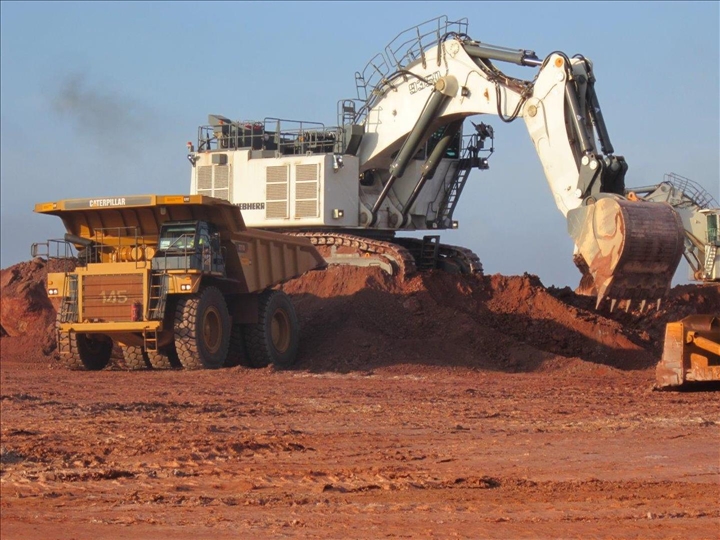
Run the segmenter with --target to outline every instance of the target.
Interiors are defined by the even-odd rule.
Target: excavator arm
[[[615,154],[595,90],[595,78],[591,61],[579,55],[571,58],[558,51],[541,60],[531,51],[510,49],[480,43],[463,34],[448,32],[430,47],[420,46],[397,65],[398,69],[380,79],[356,117],[365,129],[358,151],[361,174],[372,178],[361,187],[361,223],[378,228],[401,228],[407,219],[391,219],[394,212],[406,217],[409,206],[417,204],[417,194],[435,170],[432,155],[418,168],[416,155],[434,132],[457,132],[466,117],[485,114],[496,115],[506,123],[522,117],[539,157],[556,206],[568,220],[568,230],[575,243],[574,259],[584,274],[580,287],[585,293],[597,295],[598,307],[607,298],[612,309],[622,299],[628,310],[632,301],[658,300],[666,294],[682,255],[685,239],[683,222],[669,203],[626,199],[625,178],[627,163],[623,157]],[[510,77],[496,67],[495,62],[506,62],[538,69],[532,81]]]

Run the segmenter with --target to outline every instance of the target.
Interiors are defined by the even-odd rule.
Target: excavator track
[[[409,276],[417,271],[415,260],[409,250],[404,247],[394,243],[365,237],[342,233],[318,232],[288,232],[284,234],[308,238],[329,264],[346,264],[358,266],[378,266],[391,275]]]
[[[413,238],[394,238],[392,242],[344,233],[318,232],[285,232],[287,234],[309,238],[312,244],[317,248],[330,264],[347,264],[359,266],[378,266],[391,275],[409,276],[419,270],[439,269],[456,274],[482,274],[482,265],[477,255],[467,248],[438,243],[439,236],[427,236],[421,239]]]
[[[416,259],[416,264],[420,270],[432,269],[436,268],[450,273],[461,274],[471,274],[482,275],[483,268],[479,258],[473,251],[462,247],[439,243],[439,236],[427,236],[421,239],[413,238],[394,238],[396,243],[408,249]]]
[[[460,261],[465,269],[466,267],[468,271],[463,271],[462,273],[482,275],[483,271],[482,263],[477,255],[473,251],[463,247],[441,244],[440,251],[442,256],[447,259],[454,259]]]

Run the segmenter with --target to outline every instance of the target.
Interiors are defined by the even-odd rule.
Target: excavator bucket
[[[667,294],[684,249],[684,228],[680,217],[668,203],[636,202],[614,197],[605,197],[590,205],[581,207],[568,213],[568,229],[575,242],[582,261],[576,256],[576,263],[584,274],[581,284],[584,293],[597,295],[597,308],[607,298],[612,311],[618,301],[626,301],[625,310],[629,309],[631,302],[639,301],[642,309],[647,302],[657,302]]]
[[[656,369],[656,388],[678,388],[692,382],[709,381],[720,381],[720,315],[691,315],[679,321],[666,324],[666,329],[663,356]]]

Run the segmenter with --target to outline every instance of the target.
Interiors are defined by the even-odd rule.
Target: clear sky
[[[716,199],[720,199],[720,15],[718,2],[443,2],[259,2],[247,3],[144,2],[1,3],[0,173],[1,267],[28,259],[30,242],[61,237],[65,230],[58,218],[33,214],[33,203],[64,198],[149,193],[188,193],[191,176],[184,143],[196,139],[198,126],[206,122],[208,112],[239,120],[278,117],[336,124],[337,100],[355,97],[354,74],[402,30],[445,13],[450,19],[469,18],[469,34],[476,40],[502,46],[531,49],[542,57],[556,50],[584,55],[594,61],[598,94],[617,154],[624,155],[629,163],[628,186],[661,182],[664,173],[674,172],[701,183]],[[487,273],[538,274],[545,285],[577,285],[579,275],[571,260],[572,246],[563,217],[556,208],[522,119],[507,126],[491,115],[483,120],[496,128],[495,151],[488,171],[472,173],[455,215],[461,230],[442,233],[444,242],[471,248],[480,256]],[[531,80],[535,70],[510,71]],[[675,280],[685,281],[684,265]]]

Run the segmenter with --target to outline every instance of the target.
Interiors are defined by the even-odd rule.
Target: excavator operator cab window
[[[446,149],[443,157],[446,159],[459,159],[461,147],[462,132],[458,131]],[[427,142],[427,148],[425,154],[427,155],[422,158],[430,155],[435,147],[443,137],[445,132],[446,126],[443,126],[431,135]]]
[[[720,246],[720,215],[716,214],[707,214],[707,242],[711,245]]]

